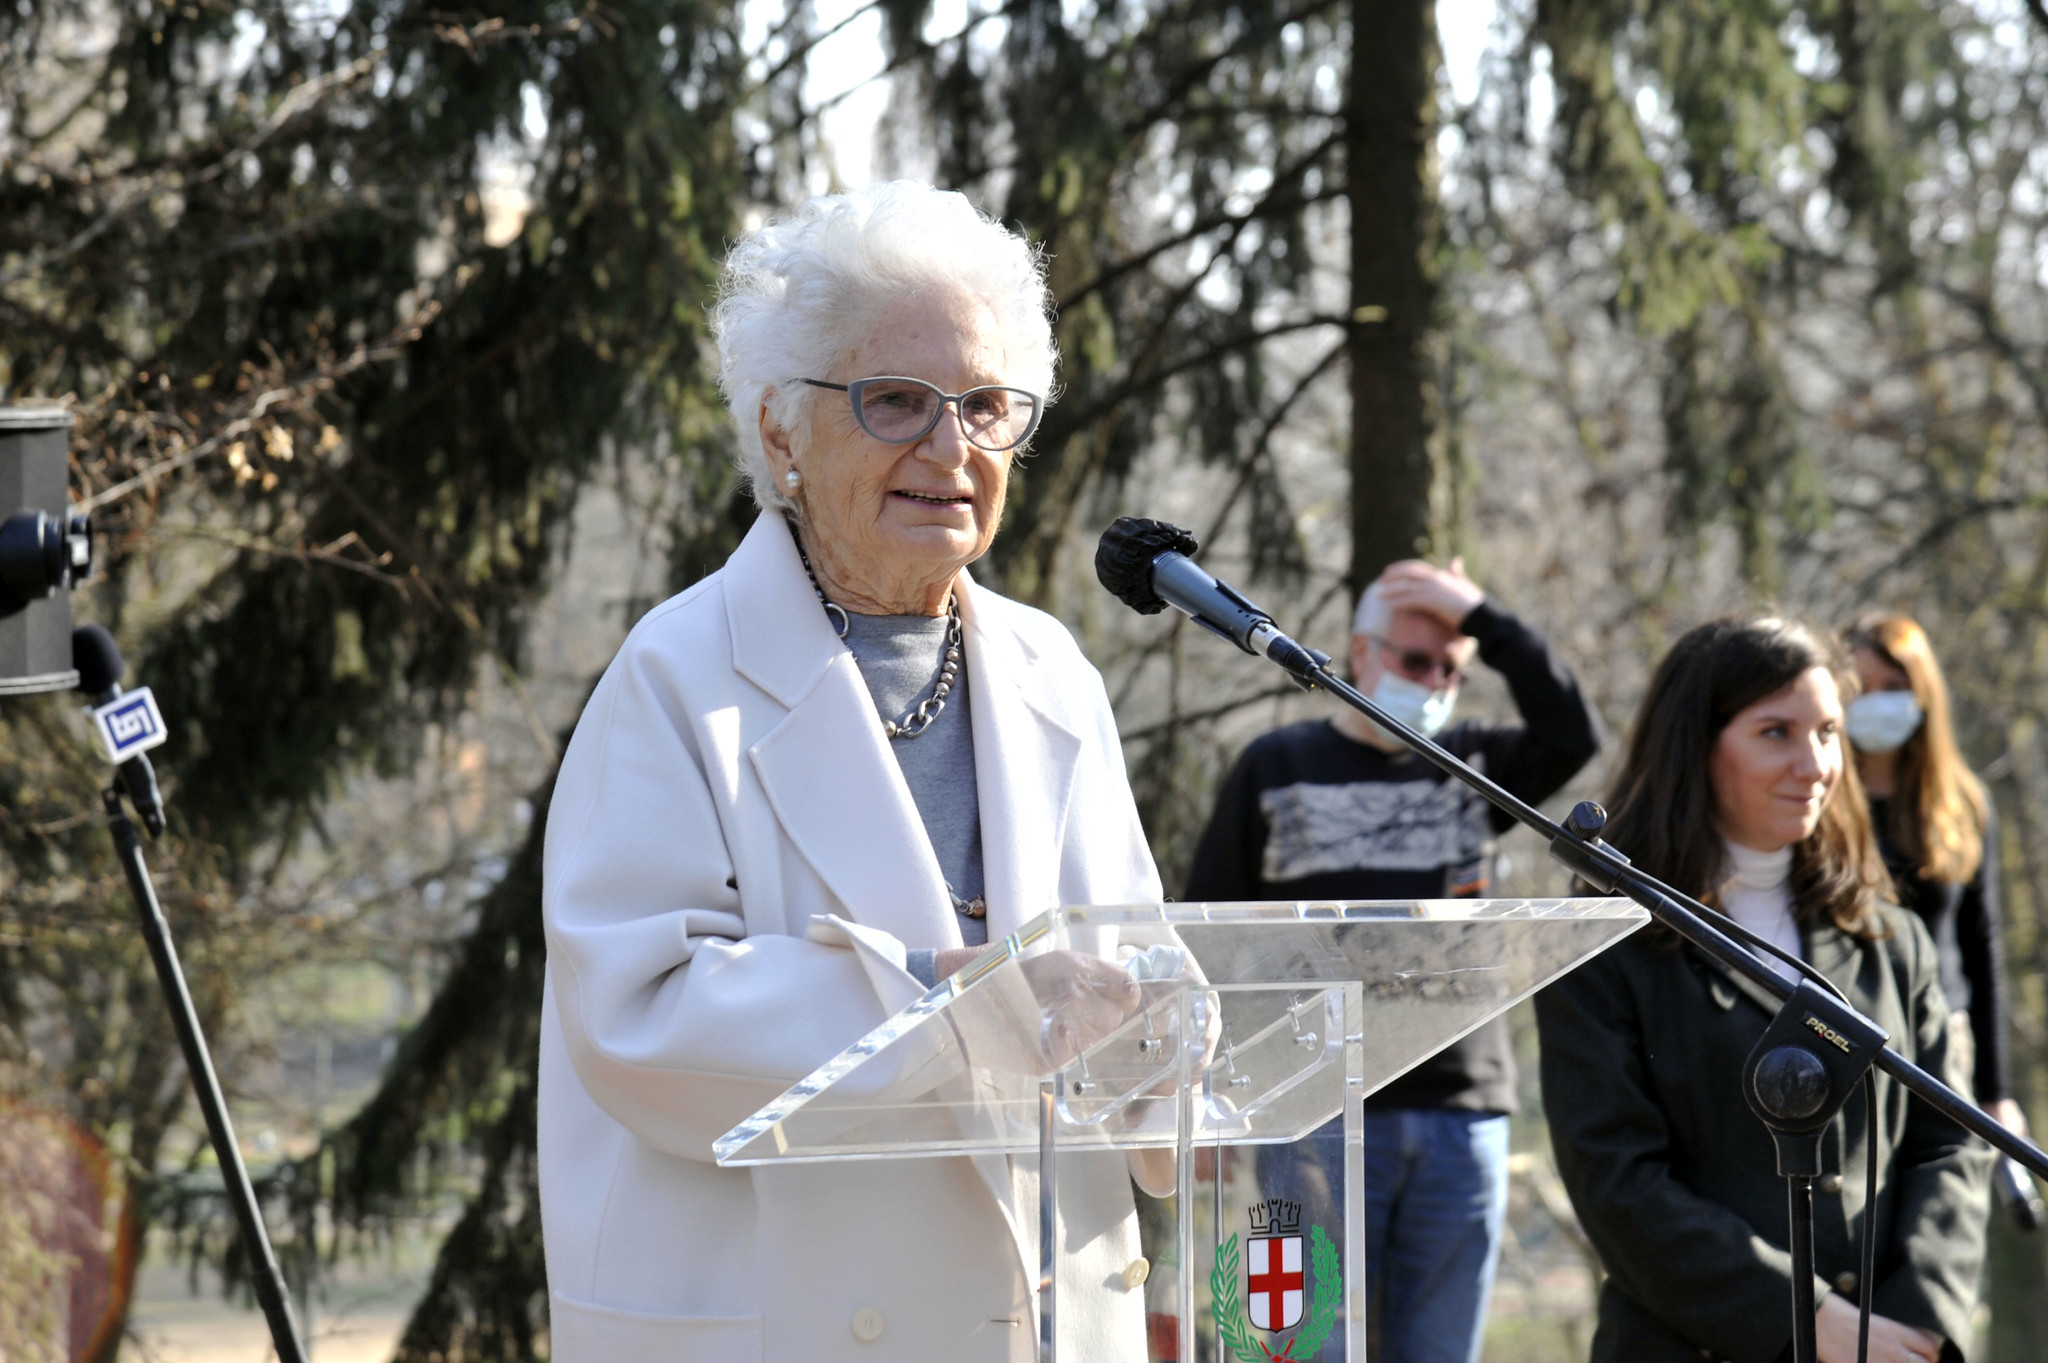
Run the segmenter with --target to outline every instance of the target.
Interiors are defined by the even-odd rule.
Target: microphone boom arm
[[[1142,614],[1157,614],[1171,604],[1206,629],[1247,652],[1266,656],[1307,690],[1326,689],[1450,777],[1455,778],[1545,840],[1551,855],[1583,880],[1605,892],[1620,891],[1665,926],[1784,1005],[1797,993],[1814,1026],[1827,1026],[1819,1014],[1831,1016],[1837,1031],[1871,1039],[1871,1063],[1932,1107],[2048,1182],[2048,1153],[2006,1129],[1969,1100],[1892,1049],[1883,1030],[1855,1011],[1836,987],[1810,965],[1736,928],[1751,944],[1783,959],[1805,981],[1795,990],[1750,949],[1707,919],[1707,908],[1631,864],[1627,857],[1598,837],[1607,815],[1595,802],[1582,802],[1563,826],[1391,715],[1332,671],[1328,655],[1304,647],[1279,630],[1269,613],[1192,561],[1200,543],[1183,527],[1157,520],[1123,516],[1103,534],[1094,560],[1098,579],[1108,591]]]
[[[1638,868],[1597,836],[1604,811],[1581,823],[1587,804],[1574,811],[1573,826],[1561,825],[1423,735],[1405,725],[1333,672],[1326,660],[1299,665],[1280,664],[1307,688],[1325,690],[1362,714],[1440,770],[1458,780],[1546,840],[1551,855],[1587,882],[1607,891],[1617,890],[1649,912],[1652,918],[1783,1003],[1795,990],[1751,951],[1704,918],[1705,907]],[[1885,1043],[1872,1064],[1911,1093],[2044,1180],[2048,1180],[2048,1154],[2031,1142],[2009,1131],[1979,1107]],[[1804,976],[1840,999],[1839,991],[1809,966],[1792,958]],[[1865,1019],[1864,1026],[1882,1032]]]

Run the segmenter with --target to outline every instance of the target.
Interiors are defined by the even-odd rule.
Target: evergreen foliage
[[[1008,591],[1046,600],[1056,560],[1080,518],[1091,524],[1143,451],[1163,440],[1239,475],[1217,521],[1244,504],[1260,532],[1253,537],[1260,569],[1297,577],[1304,560],[1289,498],[1270,459],[1270,444],[1307,382],[1342,359],[1346,313],[1318,291],[1309,239],[1343,195],[1341,65],[1344,7],[1330,0],[1275,7],[1195,0],[1172,4],[1069,7],[1048,0],[1007,8],[1000,42],[976,43],[976,26],[946,41],[925,42],[921,10],[893,9],[891,33],[937,156],[937,181],[962,189],[1044,246],[1050,259],[1062,356],[1063,400],[1049,411],[993,552]],[[1272,343],[1287,337],[1313,347],[1308,360],[1275,367]]]
[[[406,771],[427,732],[468,707],[482,665],[517,679],[525,625],[559,554],[568,509],[608,449],[664,443],[688,479],[729,487],[719,407],[701,360],[702,312],[742,175],[730,126],[738,56],[734,13],[724,5],[517,0],[454,12],[410,0],[367,0],[323,16],[286,3],[60,1],[0,10],[6,175],[0,178],[0,370],[10,394],[71,395],[83,418],[73,484],[107,532],[106,575],[81,606],[122,633],[174,727],[165,758],[174,833],[157,860],[209,1029],[231,1034],[236,979],[304,949],[260,916],[265,886],[351,773]],[[479,1148],[485,1176],[406,1346],[417,1353],[529,1354],[544,1311],[530,1186],[532,1030],[541,955],[532,869],[503,883],[471,939],[370,1126],[349,1127],[318,1161],[342,1211],[357,1217],[390,1204],[412,1149]],[[91,1132],[126,1144],[134,1229],[145,1224],[162,1141],[184,1098],[103,835],[90,818],[93,780],[51,700],[9,709],[0,773],[10,797],[0,841],[8,892],[4,978],[14,1059],[52,1027],[65,1058],[43,1100],[71,1105]],[[93,1022],[119,1001],[120,1035]]]
[[[1831,282],[1856,273],[1874,308],[1894,308],[1911,344],[1922,290],[1954,285],[1957,258],[1917,197],[1963,186],[1941,185],[1952,150],[2011,134],[2009,117],[1965,87],[2004,79],[1982,56],[1984,27],[1974,11],[1893,0],[1824,0],[1811,4],[1639,4],[1631,0],[1542,0],[1529,35],[1551,52],[1557,87],[1558,152],[1567,180],[1603,231],[1604,263],[1614,278],[1613,307],[1663,348],[1662,411],[1674,530],[1691,541],[1716,522],[1738,527],[1748,578],[1766,588],[1782,584],[1779,538],[1813,531],[1829,513],[1793,385],[1792,328]]]
[[[1170,622],[1097,631],[1067,593],[1097,528],[1162,470],[1195,489],[1196,533],[1303,622],[1332,617],[1370,569],[1422,542],[1440,554],[1490,527],[1504,578],[1551,601],[1614,720],[1671,623],[1754,591],[1836,618],[1868,604],[1907,604],[1943,639],[2007,820],[2018,972],[2048,966],[2048,775],[2039,659],[2048,655],[2048,317],[2038,261],[2048,258],[2048,14],[2031,35],[1968,5],[1886,0],[1540,0],[1505,7],[1506,56],[1468,107],[1436,88],[1429,6],[1217,0],[1012,0],[942,34],[926,0],[884,0],[893,154],[1021,227],[1050,254],[1065,386],[1018,478],[987,576],[1078,623],[1119,699],[1136,789],[1171,888],[1225,752],[1218,730],[1263,715],[1276,690],[1209,686]],[[612,450],[658,461],[670,588],[718,566],[752,517],[725,461],[725,421],[701,361],[701,302],[743,209],[781,208],[821,181],[820,126],[803,81],[824,36],[809,5],[791,4],[759,52],[740,51],[738,13],[712,0],[500,3],[450,12],[413,0],[365,0],[321,21],[280,0],[58,1],[0,13],[0,374],[13,394],[74,394],[82,421],[74,481],[109,530],[110,570],[84,609],[117,625],[180,730],[166,757],[176,824],[157,861],[210,1030],[231,1034],[239,984],[332,943],[317,926],[265,919],[266,899],[351,774],[404,771],[494,672],[514,683],[577,496]],[[295,1273],[312,1274],[327,1219],[367,1229],[465,1195],[401,1358],[536,1358],[546,1324],[532,1145],[544,784],[530,822],[368,1105],[270,1180]],[[54,699],[0,710],[0,1082],[115,1142],[131,1174],[130,1229],[198,1205],[167,1178],[184,1088],[94,810],[95,772]],[[1317,457],[1351,478],[1343,564],[1302,530],[1331,524],[1299,473]],[[2002,1247],[2000,1302],[2047,1292],[2039,1251]],[[1344,401],[1346,370],[1387,404],[1377,445]],[[1561,433],[1532,473],[1502,453],[1532,430]],[[233,1264],[222,1222],[194,1219],[191,1241]],[[2016,1357],[2022,1310],[1996,1314]],[[1456,135],[1435,165],[1439,112]]]

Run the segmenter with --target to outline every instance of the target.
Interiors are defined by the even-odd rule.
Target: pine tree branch
[[[980,26],[999,19],[1010,19],[1029,6],[1030,0],[1007,0],[1001,8],[976,14],[959,30],[938,39],[890,56],[881,67],[860,82],[800,112],[806,121],[812,121],[855,95],[876,81],[889,77],[927,54],[940,48],[964,43]],[[809,40],[804,47],[788,55],[763,77],[751,84],[746,94],[765,88],[823,42],[878,5],[879,0],[871,0],[844,20]]]
[[[1062,311],[1141,269],[1172,249],[1227,227],[1240,229],[1249,222],[1288,216],[1316,203],[1343,196],[1341,186],[1311,194],[1297,194],[1284,199],[1278,196],[1282,187],[1297,184],[1312,166],[1342,141],[1342,130],[1333,132],[1287,166],[1277,171],[1265,195],[1251,209],[1241,214],[1219,213],[1208,216],[1099,272],[1096,276],[1056,302]]]
[[[1175,111],[1191,92],[1206,85],[1213,72],[1261,36],[1261,29],[1248,25],[1245,31],[1213,54],[1188,66],[1168,92],[1123,128],[1123,135],[1135,146],[1158,123],[1174,116]],[[1155,14],[1144,32],[1132,39],[1127,47],[1142,49],[1157,45],[1161,28],[1184,26],[1187,21],[1182,15]],[[1273,26],[1280,27],[1302,22],[1336,8],[1340,0],[1311,0],[1299,9],[1274,17]]]
[[[1212,543],[1221,532],[1240,497],[1252,484],[1262,463],[1270,454],[1272,439],[1293,408],[1320,377],[1348,352],[1348,345],[1341,342],[1328,350],[1320,360],[1301,376],[1292,389],[1269,413],[1256,437],[1230,492],[1226,495],[1206,530],[1199,538],[1202,543]]]
[[[2012,367],[2031,396],[2038,421],[2048,424],[2048,378],[2035,357],[2029,356],[2003,324],[1995,304],[1988,296],[1976,294],[1944,283],[1937,283],[1935,287],[1939,293],[1961,308],[1972,317],[1986,343]],[[2032,0],[2037,6],[2045,0]]]
[[[1195,711],[1181,711],[1173,716],[1118,733],[1120,742],[1127,744],[1150,742],[1191,725],[1205,723],[1228,715],[1249,706],[1299,693],[1299,687],[1289,682],[1250,693]]]
[[[43,147],[64,132],[84,110],[106,95],[110,87],[114,68],[112,62],[102,62],[97,76],[72,104],[45,129],[38,131],[23,130],[23,142],[30,151]]]
[[[215,141],[156,161],[148,170],[139,162],[125,168],[124,180],[98,217],[62,242],[41,251],[27,253],[20,262],[0,273],[0,289],[78,254],[141,207],[151,203],[160,191],[208,183],[220,177],[228,168],[318,109],[328,94],[346,88],[369,74],[388,53],[378,52],[312,78],[289,90],[257,130],[232,145]],[[65,178],[82,190],[87,182],[66,174]],[[37,167],[36,157],[28,157],[26,164]],[[41,167],[44,173],[58,174],[49,167]]]
[[[794,67],[803,63],[815,49],[877,8],[880,0],[869,0],[869,2],[856,7],[838,22],[820,32],[807,36],[802,43],[794,47],[779,61],[751,84],[755,90],[772,84]],[[792,17],[770,33],[764,43],[772,41],[782,33],[797,15],[807,10],[808,6],[793,7]]]
[[[119,501],[137,491],[152,487],[162,478],[197,463],[256,430],[262,418],[274,409],[296,405],[332,388],[337,381],[371,363],[395,358],[406,344],[416,340],[439,311],[439,303],[431,303],[406,325],[377,345],[363,345],[338,361],[324,362],[292,378],[250,394],[234,403],[214,430],[179,453],[148,466],[136,474],[87,497],[79,503],[79,511],[89,513]]]
[[[350,557],[341,551],[350,544],[361,545],[360,538],[351,533],[334,544],[320,546],[281,543],[269,537],[228,529],[216,529],[197,525],[176,532],[171,538],[208,541],[261,557],[290,559],[307,565],[319,563],[360,574],[404,594],[411,582],[407,577],[387,571],[377,560]],[[376,557],[389,560],[387,554]]]
[[[1867,572],[1850,593],[1847,599],[1861,601],[1880,599],[1876,595],[1885,579],[1907,571],[1945,545],[1950,538],[1967,526],[1999,514],[2024,509],[2041,509],[2037,499],[2009,497],[1976,501],[1943,514],[1922,529],[1909,544],[1895,553],[1889,561]]]
[[[128,187],[116,197],[114,205],[69,238],[44,250],[28,253],[12,267],[0,272],[0,290],[19,280],[38,273],[50,265],[79,253],[109,230],[137,206],[148,202],[162,184],[152,179]]]
[[[1078,427],[1098,419],[1140,391],[1159,386],[1180,375],[1212,364],[1224,356],[1282,336],[1324,327],[1349,328],[1351,319],[1340,315],[1316,313],[1291,321],[1238,333],[1184,357],[1164,367],[1129,377],[1082,409],[1072,424]]]

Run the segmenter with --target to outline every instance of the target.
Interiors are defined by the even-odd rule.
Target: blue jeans
[[[1389,1110],[1364,1113],[1366,1252],[1368,1287],[1377,1305],[1379,1352],[1372,1363],[1478,1363],[1506,1208],[1509,1118],[1460,1110]],[[1338,1118],[1294,1146],[1261,1146],[1256,1161],[1261,1194],[1301,1202],[1305,1221],[1341,1226],[1336,1195],[1343,1187],[1343,1124]],[[1315,1356],[1316,1363],[1342,1359],[1342,1339],[1334,1335]]]

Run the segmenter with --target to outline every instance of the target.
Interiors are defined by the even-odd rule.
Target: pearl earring
[[[801,483],[801,476],[796,468],[792,467],[785,472],[782,480],[786,490],[793,493],[798,489]]]

